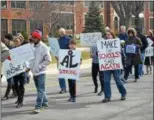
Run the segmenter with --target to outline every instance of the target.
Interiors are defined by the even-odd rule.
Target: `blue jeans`
[[[7,78],[7,82],[9,85],[13,85],[13,77],[8,79]]]
[[[37,95],[36,104],[35,108],[38,109],[42,108],[44,105],[48,105],[48,101],[46,96],[45,87],[45,83],[46,75],[44,74],[42,74],[38,76],[34,76],[34,80],[37,91]]]
[[[126,90],[120,77],[120,72],[122,71],[118,70],[110,70],[108,71],[104,71],[104,88],[105,98],[109,98],[110,100],[111,96],[111,88],[110,84],[111,78],[111,74],[113,74],[114,79],[116,83],[118,89],[122,96],[125,96],[126,94]]]
[[[140,64],[138,68],[139,70],[139,76],[142,76],[144,74],[143,69],[145,57],[145,53],[141,53],[142,64]]]
[[[66,86],[65,79],[63,78],[59,78],[59,83],[61,90],[66,90]]]

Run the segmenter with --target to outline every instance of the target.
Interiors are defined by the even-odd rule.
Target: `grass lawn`
[[[86,51],[82,51],[81,56],[82,60],[89,59],[90,59],[90,52]],[[53,64],[57,62],[54,56],[52,54],[51,57],[52,55],[52,60],[51,64]]]

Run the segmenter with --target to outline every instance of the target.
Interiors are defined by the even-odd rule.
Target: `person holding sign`
[[[60,49],[69,49],[69,43],[70,39],[67,35],[66,37],[66,32],[64,28],[60,28],[59,33],[60,33],[60,37],[58,41],[59,43]],[[61,94],[66,93],[66,86],[65,79],[63,78],[59,78],[59,83],[61,90],[59,93]]]
[[[121,100],[125,100],[126,98],[126,90],[120,77],[121,73],[121,70],[115,67],[116,68],[114,68],[111,70],[107,70],[103,71],[104,73],[104,91],[105,97],[102,102],[105,103],[110,101],[111,97],[111,89],[110,84],[111,78],[111,74],[113,74],[114,78],[115,81],[119,91],[121,94]],[[109,31],[106,33],[106,37],[107,37],[106,41],[113,40],[115,37],[113,33],[114,32]],[[116,43],[114,44],[108,44],[107,46],[103,45],[106,47],[110,47],[108,46],[111,45],[111,48],[116,47],[117,49]],[[119,45],[120,47],[120,43],[119,41]]]
[[[146,74],[150,74],[149,73],[151,74],[152,72],[152,65],[151,67],[153,56],[152,57],[150,56],[146,56],[145,60],[144,65],[146,65]],[[152,41],[148,43],[152,43],[148,45],[150,46],[148,47],[150,47],[154,46],[154,41],[153,32],[150,30],[149,29],[147,39],[150,38],[148,39]],[[150,73],[149,71],[150,68]],[[151,44],[152,44],[152,45],[151,46]]]
[[[70,97],[68,101],[71,102],[76,102],[76,80],[72,79],[68,79],[68,83],[69,89]],[[70,51],[71,50],[75,50],[76,48],[76,41],[75,40],[71,40],[69,44]],[[80,64],[81,64],[81,63],[80,62]]]
[[[136,35],[136,33],[135,29],[131,28],[129,28],[127,32],[129,37],[128,36],[128,40],[126,40],[125,45],[126,61],[126,66],[125,73],[124,77],[126,81],[127,80],[129,75],[129,73],[133,65],[135,66],[135,78],[134,82],[137,82],[137,79],[139,79],[139,72],[138,70],[139,64],[142,64],[141,55],[140,49],[142,45],[142,43],[140,39],[140,37],[139,39]]]
[[[99,66],[98,55],[97,46],[96,45],[91,47],[91,51],[92,65],[92,77],[94,85],[95,86],[94,93],[97,93],[98,91],[98,89],[97,76],[99,72],[99,77],[101,85],[101,90],[98,94],[98,95],[102,95],[102,94],[104,90],[104,79],[103,81],[104,77],[103,72],[99,70]]]
[[[23,106],[24,95],[25,91],[24,84],[26,77],[26,76],[25,72],[23,72],[15,76],[14,77],[14,81],[15,89],[17,93],[17,98],[18,96],[16,104],[18,105],[15,107],[19,108]],[[14,42],[16,47],[18,47],[22,45],[24,40],[23,36],[18,36],[14,38]]]
[[[41,108],[48,108],[48,102],[45,90],[45,85],[46,73],[46,69],[48,65],[49,65],[51,61],[51,57],[49,49],[41,40],[41,36],[42,37],[40,33],[36,31],[34,31],[31,36],[32,36],[32,38],[34,45],[35,50],[34,52],[35,58],[30,64],[29,69],[27,69],[27,73],[30,69],[32,71],[35,85],[37,90],[37,96],[35,108],[33,111],[33,112],[37,114],[38,113],[39,113]]]

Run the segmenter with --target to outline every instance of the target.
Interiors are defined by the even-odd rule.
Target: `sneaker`
[[[49,106],[47,105],[43,105],[42,108],[45,109],[49,109]]]
[[[37,114],[40,113],[40,109],[36,109],[36,107],[33,111],[33,113]]]
[[[76,98],[72,98],[71,102],[75,103],[76,102]]]
[[[23,107],[23,103],[18,103],[18,106],[17,104],[16,108],[20,108]]]
[[[110,102],[110,98],[104,98],[106,99],[102,100],[102,103],[105,103]]]
[[[101,96],[103,92],[103,90],[101,90],[98,94],[98,96]]]
[[[125,95],[121,97],[121,100],[126,100],[126,95]]]
[[[58,93],[61,94],[68,92],[65,90],[62,90]]]

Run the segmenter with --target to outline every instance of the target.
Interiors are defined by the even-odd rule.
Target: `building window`
[[[26,2],[24,1],[11,1],[11,7],[14,8],[26,8]]]
[[[32,32],[37,29],[41,29],[39,30],[43,31],[43,23],[39,21],[35,20],[30,20],[30,32]]]
[[[1,1],[1,8],[7,8],[7,1]]]
[[[17,33],[26,32],[26,21],[24,20],[12,20],[12,33],[13,35],[17,35]]]
[[[150,18],[150,29],[154,29],[154,18]]]
[[[102,1],[95,1],[95,3],[100,7],[98,8],[103,8],[104,6],[104,2]],[[84,7],[87,7],[87,9],[90,5],[91,1],[84,1]]]
[[[1,37],[3,38],[8,32],[8,24],[7,19],[1,19]]]
[[[41,7],[42,9],[42,2],[40,1],[29,1],[30,9],[33,10],[40,10]]]
[[[154,12],[154,1],[150,1],[150,11],[153,12]]]
[[[74,1],[73,0],[71,1],[50,1],[50,3],[60,4],[69,5],[74,5]]]

